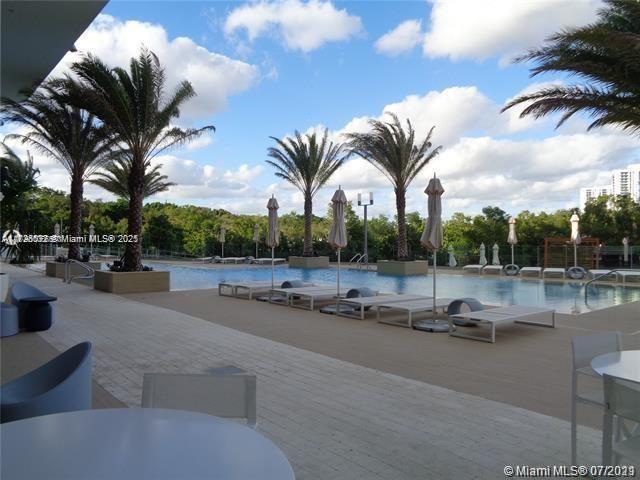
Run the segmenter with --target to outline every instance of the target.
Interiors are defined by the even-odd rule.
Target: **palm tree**
[[[307,134],[303,137],[297,130],[294,138],[288,137],[283,140],[274,137],[270,137],[278,146],[268,148],[268,156],[274,159],[265,161],[276,169],[275,175],[294,185],[304,196],[304,237],[303,256],[309,257],[313,255],[312,230],[312,216],[313,198],[318,191],[344,162],[348,155],[344,153],[343,144],[336,144],[328,141],[328,132],[325,128],[324,134],[319,143],[315,132],[311,134]]]
[[[521,104],[528,104],[521,113],[520,118],[530,115],[539,118],[555,112],[562,112],[558,127],[576,113],[585,111],[593,120],[587,130],[608,125],[616,125],[634,134],[640,134],[640,42],[640,2],[628,0],[605,0],[606,8],[599,10],[599,18],[595,23],[579,28],[564,30],[551,36],[543,47],[532,50],[514,61],[518,62],[534,61],[538,64],[531,71],[531,77],[548,72],[564,72],[584,80],[585,84],[559,85],[543,88],[534,93],[522,95],[511,101],[503,108],[502,112]]]
[[[405,212],[406,204],[406,192],[410,184],[416,176],[441,150],[441,146],[432,148],[431,137],[435,126],[430,129],[425,139],[419,143],[415,140],[415,132],[408,118],[406,132],[395,114],[388,113],[392,121],[386,122],[375,119],[369,120],[370,131],[366,133],[350,133],[346,134],[350,151],[368,161],[390,180],[394,188],[398,221],[397,257],[400,261],[408,258],[407,232]]]
[[[128,234],[139,239],[142,228],[142,209],[145,192],[146,170],[152,158],[171,147],[188,142],[206,131],[215,130],[213,126],[185,129],[170,125],[171,121],[179,116],[181,107],[186,101],[195,96],[195,91],[188,81],[182,81],[170,95],[165,94],[165,74],[156,55],[144,48],[138,57],[130,60],[129,72],[122,68],[110,68],[96,57],[89,55],[72,65],[72,70],[81,79],[82,87],[71,93],[70,100],[95,114],[115,137],[120,145],[119,155],[128,161],[129,171],[127,186],[129,203],[128,220]],[[142,269],[141,258],[141,242],[126,243],[123,268],[127,271],[138,271]]]
[[[77,85],[69,78],[68,83],[57,81],[47,82],[25,100],[18,102],[4,97],[0,102],[1,115],[4,121],[13,122],[26,127],[26,132],[6,135],[5,139],[16,139],[31,146],[60,163],[69,173],[71,182],[70,189],[70,214],[69,235],[74,236],[81,236],[82,208],[84,181],[98,168],[106,164],[110,159],[112,143],[104,126],[98,125],[94,116],[81,108],[69,105],[66,101],[65,91],[68,86]],[[79,243],[70,242],[68,258],[80,259]]]
[[[119,158],[106,166],[103,171],[95,173],[89,182],[99,186],[120,198],[129,199],[128,180],[131,170],[130,162],[125,158]],[[168,177],[161,174],[159,170],[163,166],[158,164],[149,169],[149,164],[145,168],[145,172],[143,198],[165,191],[176,183],[166,181]]]

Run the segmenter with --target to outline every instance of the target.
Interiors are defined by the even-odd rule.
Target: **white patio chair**
[[[203,413],[225,418],[244,419],[250,428],[255,428],[257,422],[256,403],[256,375],[236,374],[162,374],[144,374],[143,382],[142,407],[186,410]]]
[[[604,397],[602,391],[590,392],[578,392],[578,375],[599,378],[599,376],[590,366],[591,360],[597,356],[603,354],[622,350],[622,338],[620,332],[603,332],[596,334],[572,337],[571,341],[573,365],[572,369],[571,428],[571,464],[576,466],[577,448],[577,403],[582,403],[594,406],[604,406]]]
[[[633,462],[640,459],[640,435],[634,435],[628,432],[626,438],[620,438],[619,429],[614,440],[614,424],[619,427],[625,419],[636,424],[640,424],[640,383],[621,379],[604,373],[604,400],[605,410],[603,422],[603,465],[616,465],[623,457]]]

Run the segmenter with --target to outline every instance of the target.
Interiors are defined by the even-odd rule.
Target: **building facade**
[[[598,198],[603,195],[630,195],[635,202],[640,202],[640,164],[635,164],[622,169],[614,170],[611,175],[611,181],[608,185],[591,186],[580,189],[580,208],[584,210],[587,201]]]

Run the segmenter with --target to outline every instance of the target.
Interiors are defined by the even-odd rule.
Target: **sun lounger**
[[[338,297],[337,286],[326,286],[324,287],[309,287],[286,289],[275,289],[271,290],[272,293],[283,294],[287,297],[287,304],[293,307],[313,310],[315,302],[328,299],[329,300]],[[339,295],[343,297],[349,289],[349,287],[345,287],[340,289]]]
[[[626,282],[627,277],[635,277],[636,279],[640,279],[640,270],[619,270],[616,272],[618,275],[618,277],[622,279],[622,283],[625,284]]]
[[[548,278],[549,276],[550,275],[555,276],[560,275],[562,279],[566,278],[566,272],[564,268],[545,268],[542,272],[542,278]]]
[[[253,260],[253,264],[254,263],[262,265],[269,265],[272,263],[272,259],[270,258],[258,258]],[[286,263],[286,258],[273,258],[273,263],[276,264]]]
[[[345,305],[355,308],[356,312],[356,318],[363,319],[365,318],[365,310],[380,304],[387,303],[415,300],[430,298],[422,295],[406,294],[395,294],[391,295],[381,295],[365,297],[347,298],[342,298],[338,300],[338,304]],[[344,313],[339,313],[339,315],[354,318],[354,314]]]
[[[286,301],[284,303],[280,302],[269,302],[290,306],[293,298],[302,295],[312,294],[317,292],[323,294],[327,292],[331,292],[335,295],[337,291],[336,287],[331,285],[316,285],[316,286],[270,289],[269,293],[275,296],[285,297]]]
[[[514,305],[512,306],[454,314],[449,317],[450,332],[449,335],[458,337],[487,342],[495,343],[495,328],[496,324],[505,323],[518,323],[555,328],[555,310],[536,307]],[[477,321],[478,325],[487,323],[490,327],[490,337],[462,333],[454,330],[452,322],[453,318],[463,318]],[[546,323],[529,320],[533,317],[539,316],[550,316],[550,322]]]
[[[519,271],[520,276],[531,276],[536,275],[534,276],[541,277],[542,275],[542,267],[522,267]]]
[[[500,275],[503,269],[503,265],[487,265],[482,269],[482,273],[488,273]]]
[[[476,273],[481,274],[483,269],[484,265],[478,264],[469,264],[471,265],[467,265],[463,266],[463,272]]]
[[[222,264],[235,264],[242,263],[244,262],[246,257],[226,257],[220,259]]]
[[[592,269],[588,271],[592,279],[599,277],[598,280],[603,281],[608,279],[612,279],[618,281],[619,278],[616,271],[613,271],[609,269]]]
[[[255,294],[268,292],[272,289],[272,285],[271,281],[258,281],[254,282],[222,282],[218,284],[218,294],[221,296],[229,296],[239,298],[247,298],[251,300]],[[311,283],[301,283],[300,288],[312,286],[314,285]],[[276,283],[280,286],[280,281]]]
[[[400,302],[385,303],[376,305],[377,317],[379,323],[384,323],[392,325],[407,327],[411,328],[413,325],[413,315],[419,313],[428,312],[432,312],[434,307],[434,302],[433,298],[423,298],[423,299]],[[395,310],[408,313],[405,321],[381,319],[380,314],[381,310]],[[435,310],[442,309],[445,311],[453,299],[449,298],[436,298],[435,303]]]

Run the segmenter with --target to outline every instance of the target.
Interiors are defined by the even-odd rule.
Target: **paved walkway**
[[[300,480],[487,478],[500,478],[505,464],[539,466],[568,463],[569,457],[569,425],[566,421],[497,402],[385,373],[259,337],[170,310],[95,291],[81,285],[69,285],[37,274],[11,268],[14,277],[28,275],[31,283],[58,297],[56,322],[53,328],[39,335],[61,350],[86,339],[94,343],[94,379],[115,397],[131,406],[140,405],[143,372],[203,372],[212,367],[233,364],[258,375],[258,402],[259,430],[283,449]],[[583,426],[580,430],[580,457],[584,463],[598,463],[600,434]]]

